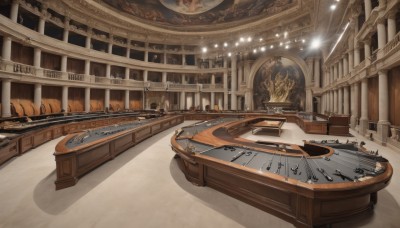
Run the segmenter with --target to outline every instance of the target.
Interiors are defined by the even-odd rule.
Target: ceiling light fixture
[[[240,37],[240,42],[244,42],[244,38],[242,37]]]
[[[274,35],[279,38],[279,34],[277,33]]]
[[[215,44],[214,47],[217,48],[218,48],[218,44]]]
[[[337,7],[337,5],[336,4],[332,4],[330,7],[330,10],[334,11]]]
[[[240,45],[239,44],[237,41],[235,44],[236,47]]]
[[[228,57],[231,57],[232,53],[230,51],[228,54]]]
[[[206,53],[207,51],[207,47],[203,47],[202,50],[203,53]]]
[[[252,40],[251,36],[250,38],[249,36],[247,39],[247,42],[251,42]]]
[[[257,53],[257,49],[253,49],[253,53]]]
[[[261,47],[261,51],[264,52],[266,50],[265,47]]]
[[[321,40],[318,36],[318,38],[314,38],[311,43],[311,48],[314,49],[318,49],[321,45]]]
[[[274,47],[274,45],[272,45],[271,44],[270,49],[273,49]]]
[[[224,42],[224,47],[227,47],[228,45],[228,43],[226,42]]]

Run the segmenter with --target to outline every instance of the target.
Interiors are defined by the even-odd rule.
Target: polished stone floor
[[[102,227],[227,227],[292,227],[294,226],[278,218],[210,188],[194,186],[185,179],[173,158],[174,154],[170,148],[170,139],[175,128],[154,136],[134,147],[80,179],[76,186],[55,192],[55,163],[53,154],[55,146],[62,138],[49,142],[19,157],[13,159],[0,167],[0,227],[55,227],[59,228]],[[400,227],[400,185],[399,181],[400,151],[381,146],[362,137],[355,137],[350,140],[364,140],[368,149],[379,150],[380,154],[389,159],[394,169],[394,173],[391,184],[378,194],[378,203],[373,212],[357,216],[348,221],[333,225],[333,227]],[[301,144],[303,139],[337,139],[346,141],[349,137],[337,137],[306,134],[294,124],[285,123],[280,137],[261,135],[243,134],[243,138],[286,142]],[[183,126],[194,122],[186,121]]]

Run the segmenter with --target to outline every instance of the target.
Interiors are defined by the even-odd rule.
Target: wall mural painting
[[[103,0],[104,2],[120,11],[127,13],[139,18],[156,23],[176,26],[193,25],[206,25],[223,23],[241,20],[248,20],[252,18],[265,17],[281,12],[289,8],[293,7],[293,3],[298,0],[145,0]]]
[[[276,57],[269,59],[260,67],[255,76],[253,84],[254,92],[254,109],[265,109],[269,107],[282,107],[290,109],[304,110],[305,104],[305,80],[303,72],[297,64],[291,60],[281,57]]]

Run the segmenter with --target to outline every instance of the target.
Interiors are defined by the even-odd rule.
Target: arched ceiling
[[[116,10],[143,22],[158,26],[178,29],[183,28],[197,29],[201,28],[207,30],[211,30],[219,25],[228,26],[235,26],[239,23],[242,24],[276,15],[296,6],[299,0],[145,0],[101,0],[105,3]]]

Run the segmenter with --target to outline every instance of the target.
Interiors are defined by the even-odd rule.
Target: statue
[[[268,102],[289,102],[288,98],[292,89],[293,89],[295,85],[295,81],[291,79],[289,79],[289,75],[286,71],[286,76],[283,76],[280,72],[276,75],[274,80],[272,80],[271,75],[272,74],[269,74],[263,83],[264,86],[268,91],[270,95],[270,98]]]

